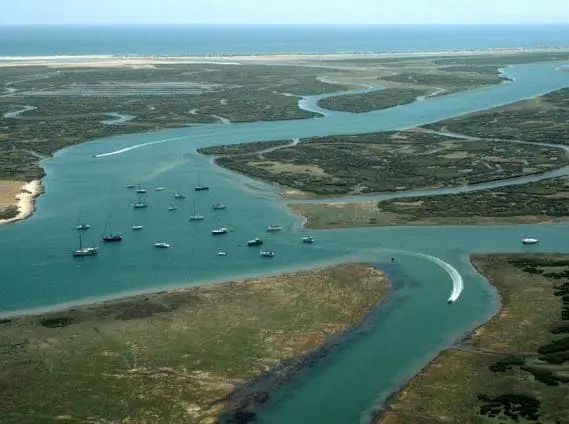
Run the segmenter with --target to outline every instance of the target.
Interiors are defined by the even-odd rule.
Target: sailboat
[[[146,208],[147,206],[147,204],[143,202],[140,194],[139,193],[137,201],[132,205],[134,209]]]
[[[88,230],[90,227],[90,225],[86,223],[82,222],[82,214],[80,213],[78,217],[77,222],[76,229],[79,230]]]
[[[165,188],[164,187],[160,185],[160,181],[158,178],[158,184],[156,188],[155,186],[155,191],[163,191]]]
[[[103,231],[103,235],[102,238],[103,242],[118,242],[122,241],[122,235],[118,234],[114,234],[110,232],[107,233],[110,227],[110,221],[111,215],[109,214]]]
[[[72,254],[74,257],[93,256],[98,254],[98,248],[96,247],[84,247],[83,245],[82,238],[82,234],[83,233],[79,232],[79,248],[73,251]]]
[[[202,220],[205,218],[200,214],[199,213],[197,207],[197,202],[194,200],[193,210],[191,214],[189,220],[191,221],[195,221]]]
[[[178,186],[178,189],[176,193],[174,194],[174,198],[177,199],[184,199],[187,197],[183,194],[182,194]]]
[[[201,182],[201,175],[199,171],[198,172],[198,182],[196,186],[194,188],[195,191],[204,191],[209,190],[209,186],[202,185]]]
[[[143,188],[142,187],[139,181],[138,187],[136,191],[136,193],[142,194],[147,192],[147,190]]]

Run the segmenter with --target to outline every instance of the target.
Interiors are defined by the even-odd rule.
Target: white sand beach
[[[0,67],[13,66],[43,66],[74,67],[78,66],[87,67],[143,67],[161,64],[201,63],[236,65],[249,62],[289,62],[368,58],[373,59],[395,58],[410,57],[425,58],[443,56],[501,55],[526,53],[569,52],[569,46],[557,46],[553,47],[533,48],[507,48],[456,50],[393,52],[376,53],[372,52],[366,53],[307,53],[243,55],[185,55],[181,56],[159,55],[142,56],[132,55],[73,55],[65,56],[61,55],[51,56],[0,56]]]
[[[1,202],[7,206],[12,205],[16,205],[18,209],[18,213],[15,217],[7,219],[0,219],[0,224],[5,224],[25,219],[32,215],[35,210],[35,198],[44,192],[41,180],[33,180],[33,181],[25,183],[20,187],[20,191],[14,195],[15,190],[13,188],[15,182],[0,182],[0,185],[7,190],[2,190],[7,196],[10,190],[12,191],[11,195],[12,199],[0,199]]]

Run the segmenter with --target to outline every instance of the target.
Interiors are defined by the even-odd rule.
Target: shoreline
[[[1,329],[9,334],[27,332],[13,344],[19,346],[49,337],[56,342],[59,338],[73,344],[75,337],[87,336],[94,343],[90,350],[103,352],[99,359],[113,365],[113,347],[96,335],[102,334],[110,337],[119,334],[134,345],[145,339],[148,330],[141,330],[139,325],[164,333],[163,327],[191,333],[193,326],[186,324],[186,319],[195,320],[211,309],[214,317],[228,309],[224,306],[218,311],[206,302],[228,302],[228,307],[234,302],[235,296],[232,292],[242,289],[249,292],[249,296],[267,300],[267,306],[260,308],[260,313],[247,309],[228,311],[230,316],[242,314],[264,318],[267,311],[272,311],[271,303],[283,299],[273,297],[284,294],[294,303],[307,301],[306,307],[314,306],[314,292],[329,294],[336,300],[337,318],[318,319],[305,328],[287,324],[277,320],[259,333],[263,341],[278,351],[261,355],[261,367],[255,362],[245,368],[239,368],[239,357],[230,360],[235,362],[224,362],[224,367],[212,371],[205,360],[201,359],[199,349],[181,350],[174,351],[184,353],[182,362],[169,362],[159,351],[143,350],[152,359],[147,363],[121,365],[115,375],[127,374],[130,378],[165,373],[190,378],[182,384],[206,383],[191,397],[184,400],[209,423],[221,413],[239,418],[239,422],[246,423],[254,416],[255,410],[275,395],[280,388],[326,357],[330,349],[351,339],[389,297],[393,289],[391,276],[375,266],[360,261],[333,267],[321,267],[299,272],[284,273],[275,277],[251,278],[242,281],[228,280],[223,284],[209,287],[192,287],[177,291],[163,291],[148,295],[141,295],[52,313],[32,315],[10,319],[0,319]],[[338,290],[352,291],[341,282],[347,278],[355,278],[358,288],[347,308],[337,296]],[[74,392],[60,395],[69,400]],[[49,373],[42,376],[53,382]],[[348,315],[342,315],[342,311],[349,311]],[[256,300],[253,305],[262,305]],[[219,386],[210,387],[212,382]]]
[[[19,66],[36,66],[63,65],[72,66],[76,65],[97,67],[108,66],[146,66],[155,64],[200,63],[240,64],[234,61],[264,61],[268,62],[283,61],[313,60],[380,59],[403,58],[424,58],[444,56],[458,57],[462,56],[540,53],[569,52],[569,46],[559,46],[557,47],[537,47],[469,49],[463,50],[431,50],[380,52],[342,52],[320,53],[279,53],[199,55],[139,55],[135,54],[115,55],[68,55],[0,56],[0,67]]]
[[[418,372],[408,379],[398,388],[391,393],[385,400],[382,405],[371,412],[371,418],[369,424],[389,424],[390,412],[392,412],[391,406],[399,395],[403,395],[409,387],[413,381],[419,379],[430,371],[435,366],[437,361],[446,353],[455,350],[459,347],[467,342],[482,329],[493,319],[501,313],[504,307],[501,294],[498,290],[496,286],[491,283],[482,272],[480,268],[472,258],[478,255],[483,256],[488,254],[469,253],[468,258],[469,262],[479,275],[481,275],[487,280],[487,284],[491,286],[497,292],[499,303],[498,309],[485,320],[462,336],[456,339],[452,346],[439,352],[431,358],[425,366],[421,368]],[[492,254],[493,255],[509,255],[506,253]]]
[[[7,224],[27,219],[36,211],[35,200],[36,198],[45,192],[45,190],[41,180],[33,180],[23,184],[19,193],[14,197],[17,201],[15,205],[18,210],[18,214],[14,217],[6,219],[0,219],[0,225]]]

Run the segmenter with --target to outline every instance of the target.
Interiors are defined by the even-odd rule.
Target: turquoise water
[[[196,154],[195,148],[207,145],[405,128],[542,94],[569,85],[569,73],[560,71],[559,64],[537,64],[510,68],[506,71],[516,81],[495,87],[435,98],[396,108],[364,114],[335,113],[309,120],[204,126],[109,138],[62,150],[43,164],[47,170],[46,193],[37,200],[37,212],[30,219],[0,228],[0,312],[6,313],[157,289],[208,282],[354,260],[383,263],[393,256],[406,273],[386,305],[374,315],[375,325],[333,353],[301,379],[283,389],[261,415],[261,422],[352,424],[427,362],[432,356],[494,312],[498,303],[494,292],[471,267],[466,256],[471,252],[568,251],[565,224],[509,227],[412,227],[311,231],[302,229],[300,220],[285,208],[274,187],[213,167],[210,158]],[[85,242],[99,241],[107,214],[112,213],[112,230],[124,233],[123,243],[102,245],[99,257],[75,259],[70,255],[78,242],[75,226],[79,212],[92,227],[85,235]],[[458,302],[449,307],[446,301],[452,288],[449,276],[431,261],[401,253],[391,253],[392,249],[430,254],[449,262],[461,272],[466,286]],[[124,186],[140,182],[148,189],[148,210],[133,210],[130,205],[137,197]],[[265,246],[277,252],[273,259],[260,259],[257,249],[245,247],[246,241],[256,236],[265,238]],[[205,221],[188,222],[194,201],[198,202]],[[520,238],[530,235],[541,238],[540,246],[521,246]],[[233,230],[226,236],[213,237],[209,231],[220,225]],[[208,192],[193,192],[200,171],[201,182],[212,187]],[[264,229],[271,224],[283,225],[284,231],[267,235]],[[317,240],[314,245],[301,244],[300,237],[310,232]],[[158,250],[151,245],[158,240],[172,243],[172,249]],[[213,211],[211,205],[221,200],[228,205],[227,210]],[[173,193],[180,190],[188,196],[185,200],[173,200]],[[132,224],[144,224],[142,232],[130,232]],[[173,203],[180,207],[173,213],[166,208]],[[166,191],[154,192],[156,185],[166,186]],[[229,252],[224,258],[217,255],[219,249]]]
[[[474,49],[487,48],[505,48],[547,46],[552,47],[569,45],[569,24],[547,24],[543,25],[122,25],[106,26],[88,25],[0,26],[0,56],[24,56],[66,54],[74,55],[111,54],[169,55],[186,54],[198,55],[276,53],[390,52],[397,51]]]

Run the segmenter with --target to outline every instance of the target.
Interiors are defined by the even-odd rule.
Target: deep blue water
[[[298,53],[371,52],[497,48],[569,46],[569,24],[549,25],[339,25],[147,25],[131,26],[127,25],[107,26],[60,25],[30,26],[0,26],[0,56],[22,56],[68,54],[159,54],[163,55],[186,54],[198,55],[211,54]]]

